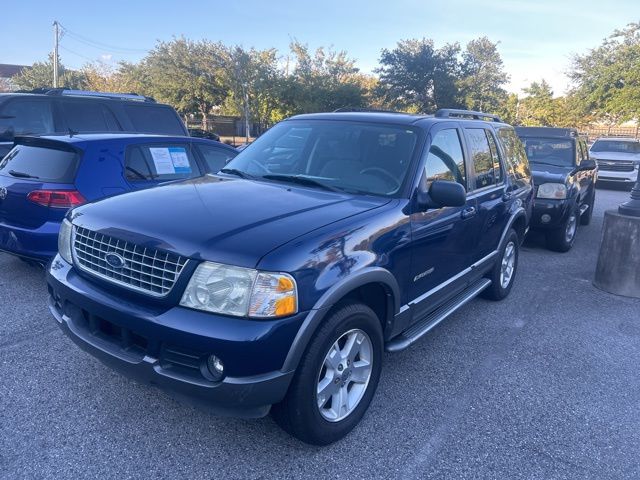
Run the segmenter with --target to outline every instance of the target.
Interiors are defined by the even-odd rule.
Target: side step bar
[[[420,321],[410,327],[398,336],[394,338],[386,344],[385,349],[389,352],[397,352],[405,349],[414,343],[445,319],[474,298],[491,284],[491,280],[487,279],[480,279],[471,285],[458,295],[443,305]]]
[[[588,204],[584,204],[580,207],[579,211],[579,215],[581,215],[585,213],[589,208],[589,206]]]

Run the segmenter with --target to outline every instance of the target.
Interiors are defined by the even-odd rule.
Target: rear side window
[[[522,143],[517,136],[514,130],[509,128],[500,128],[498,131],[498,136],[503,146],[504,150],[507,169],[511,182],[519,187],[525,186],[529,184],[530,172],[528,160]]]
[[[158,144],[160,145],[138,146],[130,147],[127,151],[125,159],[125,176],[127,180],[132,182],[141,181],[165,181],[190,178],[202,175],[189,144]]]
[[[65,114],[65,118],[68,128],[76,132],[101,132],[120,131],[122,130],[116,120],[112,112],[104,105],[98,102],[88,101],[64,101],[63,106]]]
[[[432,141],[427,157],[425,165],[425,171],[426,179],[428,184],[436,180],[446,180],[455,181],[466,187],[466,180],[464,164],[464,158],[459,136],[456,129],[443,129],[436,133]]]
[[[79,160],[79,155],[75,152],[35,146],[17,145],[0,162],[0,174],[17,178],[26,178],[51,183],[74,183]]]
[[[132,123],[135,131],[143,133],[151,133],[175,135],[185,135],[183,124],[173,109],[160,105],[154,105],[136,104],[132,103],[124,105],[124,110]]]
[[[0,135],[13,136],[10,134],[21,135],[30,134],[53,133],[55,130],[52,112],[51,102],[46,99],[16,99],[8,102],[0,112]]]
[[[488,187],[497,184],[497,180],[494,170],[494,161],[487,133],[484,129],[476,128],[467,128],[465,130],[470,150],[471,158],[474,166],[475,174],[475,189],[479,189]]]
[[[198,144],[196,147],[201,154],[207,166],[208,172],[215,173],[221,169],[233,158],[238,154],[230,150],[208,145]]]

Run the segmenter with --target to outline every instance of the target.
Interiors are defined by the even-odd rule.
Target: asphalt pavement
[[[5,254],[0,254],[0,479],[157,478],[388,478],[603,479],[640,478],[640,300],[606,294],[592,286],[604,211],[629,198],[627,192],[599,188],[592,225],[580,228],[573,251],[563,254],[546,251],[540,235],[531,235],[522,249],[516,282],[510,296],[499,304],[479,299],[464,307],[411,348],[398,354],[387,354],[379,388],[367,416],[345,440],[325,448],[309,447],[284,434],[269,417],[257,421],[221,418],[175,401],[156,389],[123,378],[77,348],[61,332],[48,312],[43,272]]]

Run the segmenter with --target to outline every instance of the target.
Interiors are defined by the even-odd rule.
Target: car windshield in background
[[[640,142],[634,141],[606,140],[598,140],[592,145],[591,150],[593,152],[614,152],[619,153],[640,154]]]
[[[406,177],[419,136],[417,131],[405,126],[341,121],[301,121],[285,121],[275,126],[243,151],[221,171],[229,174],[287,183],[296,183],[314,188],[387,196],[392,196],[398,193]]]
[[[530,163],[538,163],[556,166],[569,167],[574,166],[574,160],[575,156],[573,142],[570,140],[566,140],[555,138],[537,138],[531,137],[529,138],[522,138],[523,143]]]
[[[0,174],[12,177],[38,180],[51,183],[73,183],[78,165],[78,154],[71,151],[24,145],[17,145],[0,162]]]

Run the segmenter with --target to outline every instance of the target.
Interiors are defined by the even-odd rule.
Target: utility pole
[[[59,44],[59,24],[57,20],[53,22],[54,32],[54,40],[53,63],[53,87],[58,89],[59,73],[59,67],[58,62],[59,56],[58,52]]]

